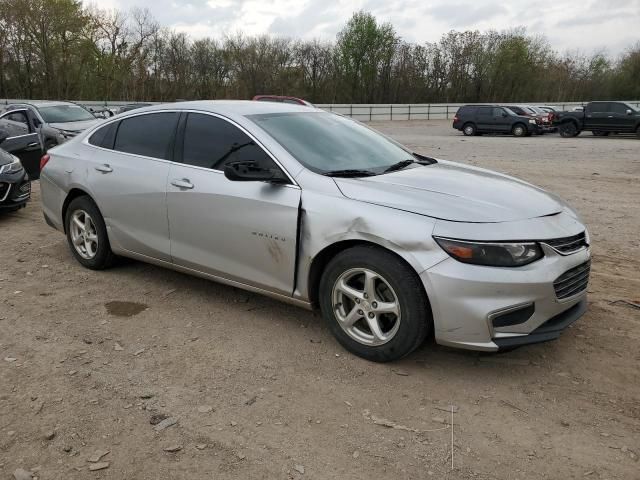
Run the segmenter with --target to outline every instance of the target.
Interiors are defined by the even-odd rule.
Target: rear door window
[[[226,120],[210,115],[194,113],[189,113],[185,125],[182,162],[186,164],[210,169],[223,170],[226,163],[234,161],[245,161],[252,160],[258,162],[263,168],[272,168],[276,167],[275,163],[267,153],[250,137],[237,127]]]
[[[487,116],[491,116],[492,114],[492,107],[479,107],[478,110],[478,115]]]
[[[140,155],[155,158],[168,160],[172,158],[172,149],[179,113],[175,112],[159,112],[139,115],[121,120],[117,132],[113,149],[122,152]]]
[[[610,103],[606,102],[594,102],[596,103],[591,103],[587,105],[586,111],[589,113],[600,113],[609,112],[610,110]]]

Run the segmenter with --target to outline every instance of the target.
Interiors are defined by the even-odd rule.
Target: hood
[[[515,221],[557,214],[563,210],[564,204],[558,199],[545,191],[527,183],[505,175],[474,167],[439,160],[436,164],[411,168],[388,174],[354,179],[350,178],[334,178],[335,182],[346,197],[356,200],[403,210],[439,219],[463,222],[490,223]]]
[[[103,121],[103,119],[96,119],[73,122],[55,123],[50,123],[49,126],[61,130],[79,132],[81,132]]]

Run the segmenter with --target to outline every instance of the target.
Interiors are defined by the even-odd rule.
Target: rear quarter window
[[[460,107],[457,113],[458,116],[463,115],[471,115],[475,114],[476,110],[476,107],[470,106],[462,106],[464,107]]]
[[[120,122],[113,122],[98,129],[89,137],[88,142],[92,145],[100,147],[109,149],[113,149],[113,146],[117,129]]]

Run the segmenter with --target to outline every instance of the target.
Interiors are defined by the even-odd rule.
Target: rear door
[[[38,134],[33,127],[29,119],[29,112],[25,109],[7,111],[0,116],[0,129],[7,132],[9,136],[0,146],[4,150],[18,157],[21,161],[31,180],[39,178],[39,161],[42,154],[42,150]]]
[[[178,136],[178,148],[182,145],[182,164],[172,163],[167,190],[168,217],[171,235],[171,255],[174,263],[193,270],[291,296],[293,290],[297,240],[297,229],[300,189],[294,185],[278,185],[265,182],[244,182],[228,180],[223,173],[224,164],[231,161],[252,160],[270,168],[280,168],[268,152],[245,131],[222,117],[201,113],[188,113],[180,129],[184,134]]]
[[[170,247],[166,203],[166,187],[179,113],[175,112],[154,112],[136,115],[105,125],[90,136],[87,142],[95,147],[93,152],[84,159],[87,163],[88,182],[103,215],[114,247],[118,247],[137,254],[170,262]]]
[[[613,116],[610,110],[609,102],[590,102],[585,109],[585,118],[584,123],[586,128],[594,130],[609,131],[613,128]]]
[[[477,127],[479,131],[488,132],[492,132],[496,131],[493,122],[493,107],[478,107],[476,115],[477,123]]]

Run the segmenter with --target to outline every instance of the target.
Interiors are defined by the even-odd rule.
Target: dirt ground
[[[17,468],[28,470],[41,479],[392,479],[640,479],[640,310],[617,300],[640,301],[640,141],[629,138],[595,138],[588,134],[570,140],[551,135],[519,139],[499,136],[464,137],[443,121],[375,122],[376,127],[425,154],[495,169],[527,180],[558,193],[581,211],[590,230],[593,246],[593,266],[588,313],[557,341],[497,355],[460,351],[428,344],[401,362],[384,365],[369,363],[343,351],[315,314],[264,297],[137,262],[127,262],[103,273],[85,270],[70,256],[64,236],[45,225],[39,206],[39,185],[35,183],[32,203],[20,212],[0,217],[0,479],[10,479]],[[451,405],[455,406],[453,468],[451,456]]]

